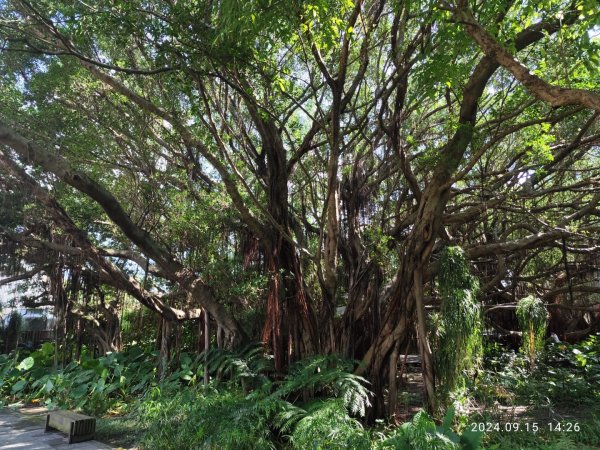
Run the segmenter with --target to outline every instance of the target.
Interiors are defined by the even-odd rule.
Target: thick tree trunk
[[[267,313],[262,335],[263,343],[272,345],[276,370],[281,371],[291,362],[300,358],[314,353],[315,348],[314,325],[314,319],[305,290],[299,258],[290,244],[281,239],[276,244],[275,249],[267,254],[267,268],[272,280],[267,299]]]
[[[398,344],[403,348],[407,343],[413,322],[414,314],[417,313],[419,349],[422,354],[422,368],[428,407],[432,408],[434,404],[433,370],[427,336],[424,305],[422,301],[423,283],[422,274],[428,262],[441,225],[442,214],[449,195],[449,187],[441,173],[430,182],[423,193],[417,217],[405,246],[405,253],[393,284],[390,303],[377,338],[362,360],[371,378],[380,378],[379,383],[385,384],[383,372],[389,368],[389,360],[392,351]],[[377,406],[379,410],[384,406]]]
[[[272,345],[276,371],[282,371],[290,362],[312,353],[316,347],[314,316],[305,289],[301,263],[294,245],[290,242],[292,234],[288,204],[288,181],[289,175],[287,170],[286,151],[277,127],[272,121],[263,119],[254,104],[248,105],[263,142],[263,153],[267,161],[268,212],[272,221],[267,241],[262,241],[267,263],[267,270],[271,278],[271,283],[267,299],[266,318],[262,334],[263,343]]]
[[[428,408],[430,412],[436,412],[436,407],[435,386],[433,365],[430,345],[428,339],[424,304],[423,285],[422,267],[416,267],[414,274],[414,282],[413,291],[416,304],[417,316],[417,336],[422,367],[423,380]]]
[[[380,326],[380,291],[383,278],[383,271],[377,261],[369,258],[369,252],[365,247],[361,233],[360,215],[368,205],[370,194],[361,160],[357,160],[351,173],[343,178],[340,197],[347,224],[347,234],[340,236],[339,249],[347,276],[346,280],[348,296],[346,307],[337,330],[337,352],[357,360],[364,355],[375,338]]]
[[[399,347],[400,346],[396,345],[391,354],[390,359],[390,365],[388,371],[389,380],[388,381],[388,417],[395,418],[397,410],[398,396],[397,376],[398,372],[397,368],[398,362],[399,351]]]

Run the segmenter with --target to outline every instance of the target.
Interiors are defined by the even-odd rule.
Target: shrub
[[[425,411],[421,411],[416,414],[410,422],[406,422],[378,444],[378,449],[413,450],[452,450],[456,449],[473,450],[480,448],[480,443],[483,436],[482,432],[473,432],[468,429],[464,431],[460,436],[452,431],[451,427],[455,414],[455,410],[451,407],[447,412],[441,426],[436,426],[434,422],[431,418]]]
[[[237,388],[224,389],[220,392],[212,388],[205,389],[191,388],[175,393],[157,388],[150,397],[139,402],[136,408],[136,415],[142,428],[147,429],[140,443],[140,448],[174,450],[184,448],[269,449],[273,447],[271,434],[265,420]]]
[[[450,393],[460,387],[464,386],[463,372],[471,369],[478,364],[478,358],[482,351],[482,324],[480,307],[476,297],[478,289],[478,281],[471,275],[468,263],[461,247],[448,247],[443,251],[440,263],[440,273],[438,286],[442,300],[440,312],[437,318],[438,333],[433,340],[435,350],[434,355],[435,373],[441,383],[439,391],[443,405],[446,402]]]
[[[290,440],[294,448],[299,450],[336,449],[354,449],[358,450],[371,448],[369,436],[357,420],[349,416],[343,401],[337,399],[333,400],[319,401],[307,407],[305,416],[296,423]]]
[[[533,367],[538,353],[543,347],[548,321],[546,308],[541,300],[533,296],[529,296],[518,301],[516,313],[519,324],[523,334],[522,349],[529,359],[530,366]]]

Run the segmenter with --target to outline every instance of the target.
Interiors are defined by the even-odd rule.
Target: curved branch
[[[465,7],[454,11],[455,16],[463,25],[468,34],[473,38],[486,55],[508,70],[519,81],[537,98],[555,107],[570,105],[581,105],[596,111],[600,113],[600,95],[591,91],[580,89],[564,88],[552,85],[534,74],[511,54],[484,28],[475,20],[471,11]]]
[[[49,268],[48,264],[43,266],[37,267],[33,269],[22,274],[0,279],[0,286],[12,283],[18,281],[26,280],[31,278],[37,274]]]
[[[207,285],[193,273],[174,260],[161,258],[156,261],[171,281],[176,282],[193,295],[202,308],[191,309],[184,311],[166,305],[161,299],[145,290],[136,279],[127,276],[111,262],[104,258],[101,253],[90,241],[85,233],[79,229],[60,205],[45,189],[41,187],[21,168],[0,150],[0,167],[22,181],[31,191],[33,195],[47,210],[58,225],[71,235],[75,244],[85,250],[87,258],[112,277],[115,283],[147,307],[170,320],[187,320],[199,318],[204,307],[227,331],[233,342],[241,336],[242,332],[233,318],[215,298]],[[45,169],[57,175],[61,174],[67,182],[76,178],[75,188],[79,183],[83,183],[81,191],[101,192],[106,195],[97,199],[93,197],[104,209],[113,213],[120,210],[123,214],[116,217],[118,221],[133,226],[125,230],[133,229],[145,233],[132,222],[118,203],[111,205],[103,204],[108,201],[118,202],[110,193],[86,176],[77,172],[71,173],[66,162],[59,157],[54,157],[32,142],[27,140],[0,122],[0,144],[8,145],[20,154],[30,155],[29,159],[39,163]],[[148,252],[153,248],[139,247]],[[167,253],[160,251],[159,256]]]

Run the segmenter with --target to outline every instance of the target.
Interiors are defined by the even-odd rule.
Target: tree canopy
[[[383,390],[396,391],[395,371],[399,356],[417,335],[428,396],[433,400],[435,386],[427,317],[445,299],[441,259],[445,248],[460,246],[473,276],[479,279],[478,299],[490,326],[503,333],[511,325],[502,314],[529,294],[540,297],[550,312],[550,328],[567,339],[598,330],[598,271],[600,199],[600,39],[600,12],[594,0],[487,1],[445,0],[225,0],[39,1],[0,0],[0,241],[2,285],[43,272],[52,278],[53,300],[65,314],[85,313],[83,285],[96,295],[124,291],[168,324],[209,319],[216,324],[216,338],[224,347],[260,339],[273,354],[277,371],[303,356],[337,352],[359,361],[356,371],[367,376],[378,399],[374,415],[385,414]],[[70,293],[64,285],[67,273],[79,279]],[[112,312],[103,302],[106,321]]]

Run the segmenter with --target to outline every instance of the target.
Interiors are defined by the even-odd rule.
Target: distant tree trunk
[[[174,328],[174,332],[172,350],[171,352],[174,353],[172,358],[174,362],[174,367],[178,367],[180,362],[181,346],[181,338],[182,330],[181,323],[177,322],[173,323]]]
[[[163,380],[166,375],[168,369],[168,365],[170,360],[171,346],[171,322],[163,318],[162,320],[160,345],[159,358],[157,371],[158,379]]]
[[[103,340],[105,341],[105,351],[117,352],[122,350],[122,346],[121,325],[119,317],[119,312],[117,300],[113,300],[106,304],[105,295],[101,288],[97,286],[96,290],[99,297],[99,303],[98,308],[101,315],[101,319],[98,331],[98,335],[101,335]]]
[[[207,311],[205,310],[203,315],[204,319],[204,353],[205,351],[204,358],[204,386],[208,385],[209,381],[208,362],[208,353],[210,349],[210,318]]]
[[[19,337],[22,327],[22,319],[21,315],[17,311],[13,311],[10,315],[6,329],[4,330],[5,344],[5,353],[8,354],[12,350],[17,350],[19,342]]]
[[[82,326],[83,327],[81,318],[78,318],[76,322],[76,337],[77,341],[76,343],[75,360],[80,362],[81,358],[81,354],[83,342]]]
[[[196,345],[196,351],[199,355],[201,353],[205,350],[204,333],[205,324],[206,316],[206,312],[204,311],[200,317],[197,322]]]
[[[54,299],[55,333],[55,366],[58,367],[59,361],[64,367],[65,361],[67,326],[67,317],[69,300],[64,290],[63,277],[63,268],[62,264],[57,264],[49,271],[50,289],[53,295]]]

